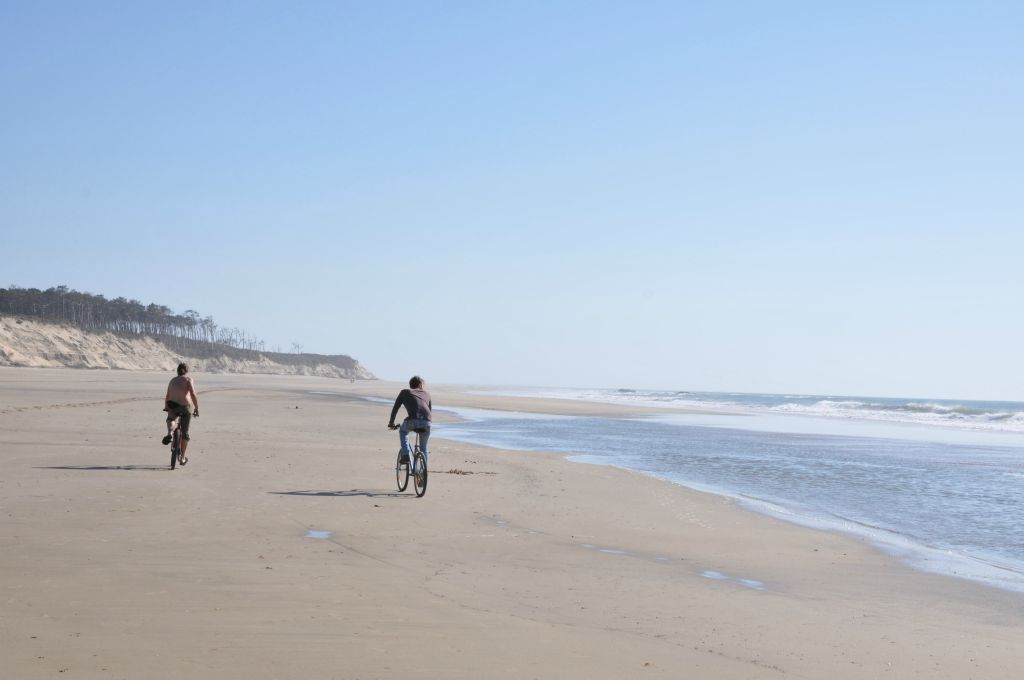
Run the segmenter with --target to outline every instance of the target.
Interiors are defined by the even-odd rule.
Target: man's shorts
[[[186,440],[190,439],[188,432],[191,418],[191,412],[187,405],[182,405],[173,401],[167,400],[165,403],[165,409],[167,412],[167,422],[170,422],[177,418],[180,418],[180,428],[182,435]]]

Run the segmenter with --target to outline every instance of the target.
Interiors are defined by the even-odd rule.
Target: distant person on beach
[[[409,457],[411,452],[408,440],[408,432],[420,429],[424,430],[420,435],[420,448],[425,458],[429,459],[427,448],[431,425],[431,412],[432,406],[430,394],[424,389],[424,380],[419,376],[413,376],[409,382],[409,389],[402,389],[396,399],[390,417],[388,425],[389,429],[399,429],[400,444],[403,461]],[[405,407],[407,416],[399,427],[395,423],[395,418],[401,405]]]
[[[187,375],[189,369],[185,363],[179,363],[177,370],[177,376],[171,379],[168,385],[165,400],[167,434],[162,441],[165,446],[171,442],[173,422],[180,417],[181,443],[181,457],[187,460],[185,453],[190,439],[189,434],[190,421],[192,416],[199,417],[198,401],[194,386],[193,379]],[[189,399],[191,399],[192,412],[189,408]]]

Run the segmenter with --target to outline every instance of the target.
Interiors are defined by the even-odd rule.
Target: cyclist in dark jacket
[[[429,461],[427,447],[430,434],[432,405],[430,394],[423,388],[425,383],[420,376],[413,376],[409,382],[409,389],[402,389],[396,399],[390,417],[388,425],[390,429],[399,429],[401,451],[404,461],[410,456],[411,452],[408,440],[409,431],[422,430],[420,437],[420,449]],[[405,407],[407,416],[399,427],[395,423],[395,418],[401,406]]]

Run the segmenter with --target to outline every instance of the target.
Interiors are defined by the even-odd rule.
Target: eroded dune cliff
[[[0,317],[0,366],[49,367],[136,370],[173,370],[179,361],[185,360],[195,371],[261,374],[289,374],[358,379],[375,379],[374,375],[352,358],[342,355],[331,356],[307,354],[299,355],[280,355],[272,353],[242,352],[226,347],[222,352],[206,350],[203,357],[190,356],[187,350],[177,351],[150,337],[121,337],[109,332],[87,332],[72,326],[11,317]]]

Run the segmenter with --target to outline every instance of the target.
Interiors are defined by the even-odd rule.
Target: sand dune
[[[108,332],[85,332],[73,326],[0,316],[0,366],[47,367],[136,370],[172,370],[180,360],[186,360],[195,372],[220,373],[298,375],[356,379],[374,379],[374,375],[356,362],[352,367],[339,366],[326,361],[311,360],[304,363],[284,364],[264,355],[257,359],[243,359],[225,354],[202,358],[179,354],[158,341],[148,337],[121,337]]]

